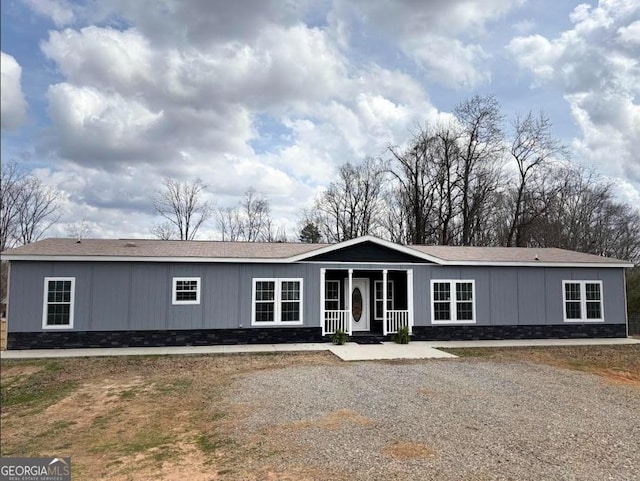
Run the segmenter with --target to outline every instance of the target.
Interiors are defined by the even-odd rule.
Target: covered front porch
[[[321,268],[321,305],[322,335],[332,334],[339,330],[351,335],[359,333],[368,333],[385,335],[397,333],[400,328],[407,327],[411,333],[414,321],[413,308],[413,269],[326,268]]]

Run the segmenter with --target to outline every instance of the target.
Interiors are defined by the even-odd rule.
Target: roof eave
[[[636,265],[632,263],[622,262],[555,262],[533,261],[461,261],[443,260],[440,264],[447,266],[492,266],[515,267],[570,267],[593,268],[632,268]]]
[[[3,260],[14,261],[44,261],[97,262],[160,262],[193,263],[199,262],[208,263],[290,263],[291,261],[287,258],[255,258],[233,257],[222,257],[166,256],[124,256],[76,255],[72,256],[66,255],[9,255],[3,256]]]

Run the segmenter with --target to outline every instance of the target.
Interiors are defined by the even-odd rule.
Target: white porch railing
[[[411,332],[411,327],[409,320],[409,310],[386,310],[386,333],[392,334],[397,332],[401,327],[405,327],[409,328],[409,332]]]
[[[346,333],[351,334],[349,330],[348,320],[349,312],[348,310],[325,310],[324,313],[325,318],[324,321],[324,330],[325,334],[334,334],[337,330],[341,330]]]

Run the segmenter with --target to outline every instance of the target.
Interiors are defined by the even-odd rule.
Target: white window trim
[[[252,297],[251,301],[252,307],[251,326],[296,326],[303,325],[304,294],[303,285],[303,278],[252,278]],[[275,282],[274,301],[274,322],[256,322],[256,288],[257,282]],[[282,322],[281,317],[282,301],[281,297],[282,285],[283,282],[299,282],[300,288],[300,297],[299,301],[300,309],[300,317],[299,321],[291,322]]]
[[[52,329],[72,329],[74,325],[74,315],[75,293],[75,277],[45,277],[44,280],[43,303],[43,311],[42,328],[47,330]],[[50,281],[71,281],[70,303],[69,318],[69,324],[65,325],[47,325],[47,308],[49,304],[48,299],[48,285]]]
[[[563,320],[568,323],[600,323],[605,322],[604,303],[604,297],[603,284],[601,280],[562,280],[562,298]],[[578,302],[566,299],[566,284],[580,284],[581,319],[567,319],[566,302]],[[596,302],[594,301],[587,301],[586,296],[586,284],[599,284],[600,288],[600,309],[601,317],[597,319],[588,319],[586,306],[587,302]]]
[[[340,310],[341,296],[340,281],[338,280],[325,280],[325,311],[326,309],[326,303],[329,302],[336,302],[337,300],[338,305],[338,309],[336,310]],[[338,295],[336,299],[330,299],[326,297],[326,294],[328,291],[327,287],[326,289],[327,284],[331,284],[329,283],[334,283],[338,286],[336,291]]]
[[[430,284],[430,296],[431,324],[449,324],[453,325],[462,324],[475,324],[477,320],[476,313],[476,297],[475,280],[471,279],[431,279]],[[436,302],[434,296],[434,283],[449,283],[451,295],[449,302],[450,306],[451,320],[435,320],[435,314],[434,303]],[[472,287],[472,320],[457,320],[457,311],[456,307],[457,301],[455,285],[457,283],[471,283]],[[469,301],[461,301],[465,303]],[[446,302],[444,301],[436,301],[439,302]]]
[[[378,283],[382,284],[383,280],[374,280],[374,320],[382,320],[384,316],[377,316],[377,302],[383,302],[383,298],[377,298],[377,285]],[[393,279],[387,281],[391,286],[391,297],[387,297],[387,302],[391,301],[392,307],[386,310],[393,310],[393,308],[395,297],[395,288]]]
[[[172,305],[195,305],[200,304],[201,278],[199,277],[173,277],[172,286]],[[183,281],[197,281],[196,300],[177,300],[176,296],[177,294],[177,283]]]

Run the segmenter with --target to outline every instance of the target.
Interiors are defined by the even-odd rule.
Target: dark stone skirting
[[[68,331],[12,332],[8,333],[8,350],[29,349],[92,348],[137,347],[190,346],[249,344],[320,342],[327,341],[322,336],[321,328],[299,327],[301,328],[265,328],[198,330],[174,330],[160,331],[156,330],[126,331]]]
[[[322,336],[321,328],[299,327],[301,328],[262,328],[240,329],[146,331],[64,331],[10,332],[8,336],[8,350],[29,349],[96,348],[123,347],[203,346],[208,345],[216,345],[325,342],[330,340],[330,336]],[[565,324],[561,325],[499,326],[414,326],[412,340],[463,340],[577,338],[619,338],[627,336],[625,324]],[[385,340],[392,340],[394,335],[388,335]]]
[[[414,326],[412,340],[489,340],[512,339],[548,339],[589,338],[623,338],[627,336],[625,324],[577,324],[550,325],[495,326],[464,325],[460,326]]]

